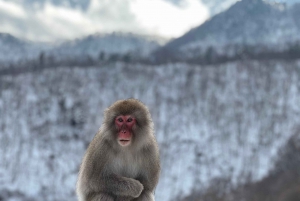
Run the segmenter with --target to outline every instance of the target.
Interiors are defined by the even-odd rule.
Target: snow
[[[258,0],[260,1],[239,1],[227,10],[213,17],[202,25],[196,28],[177,40],[177,41],[183,40],[187,42],[175,47],[179,49],[181,58],[196,58],[200,56],[205,56],[206,51],[208,48],[212,48],[220,55],[225,55],[230,56],[236,53],[239,49],[242,49],[248,46],[248,51],[260,52],[271,51],[281,51],[288,50],[294,44],[298,44],[300,40],[299,33],[298,35],[300,29],[298,21],[299,17],[295,13],[299,13],[299,9],[296,5],[287,7],[284,4]],[[175,45],[176,41],[171,42]]]
[[[66,201],[75,199],[75,186],[79,165],[87,145],[100,126],[104,109],[116,100],[133,97],[141,100],[149,107],[155,124],[156,135],[160,146],[162,169],[160,181],[156,191],[156,199],[168,201],[187,195],[193,190],[204,189],[216,178],[228,178],[233,187],[249,180],[256,181],[266,176],[273,165],[279,148],[288,140],[299,121],[299,74],[300,62],[269,62],[246,61],[223,64],[216,66],[205,66],[189,65],[181,63],[156,66],[148,66],[140,64],[113,63],[98,67],[79,68],[75,67],[64,67],[17,75],[0,77],[0,162],[0,189],[18,193],[30,200],[57,200]],[[15,196],[6,200],[19,199]]]

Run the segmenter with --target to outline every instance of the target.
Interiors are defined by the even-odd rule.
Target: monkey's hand
[[[126,179],[131,180],[130,184],[129,182],[128,185],[129,183],[128,187],[130,190],[128,191],[132,193],[131,194],[130,196],[133,196],[131,197],[136,198],[140,196],[144,188],[142,184],[137,180],[129,178]]]
[[[134,199],[133,201],[153,201],[155,200],[154,197],[153,193],[150,191],[144,190],[139,197]]]
[[[130,178],[124,177],[114,174],[115,175],[111,175],[105,179],[105,183],[103,183],[107,192],[109,192],[117,196],[122,196],[136,198],[140,196],[144,188],[144,186],[137,180]]]

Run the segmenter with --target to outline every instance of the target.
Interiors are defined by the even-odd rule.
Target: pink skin
[[[117,116],[115,120],[115,125],[117,126],[118,130],[118,143],[122,146],[127,146],[131,144],[132,136],[132,129],[136,122],[136,119],[133,117],[129,115],[119,115],[121,116]]]

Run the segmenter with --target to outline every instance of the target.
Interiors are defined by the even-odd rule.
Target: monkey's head
[[[110,134],[118,143],[122,147],[126,147],[144,139],[149,138],[143,135],[149,135],[149,133],[152,133],[153,125],[149,111],[147,107],[143,103],[136,99],[128,99],[126,100],[120,100],[116,102],[108,108],[105,112],[105,116],[104,123],[109,126]]]

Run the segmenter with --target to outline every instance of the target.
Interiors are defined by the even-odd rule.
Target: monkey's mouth
[[[118,141],[121,146],[126,146],[130,144],[130,140],[128,139],[121,139]]]

